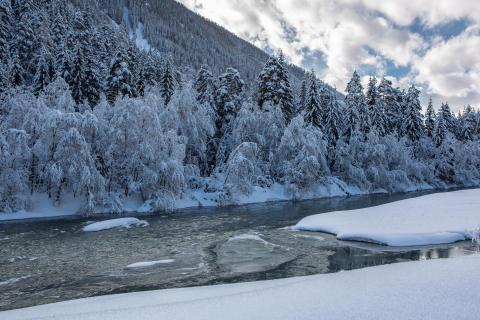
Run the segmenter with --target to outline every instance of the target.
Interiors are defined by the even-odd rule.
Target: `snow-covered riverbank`
[[[2,320],[53,319],[87,320],[92,319],[114,320],[133,319],[197,319],[220,320],[249,319],[275,320],[290,319],[312,320],[323,319],[380,319],[384,320],[403,319],[423,319],[449,320],[476,319],[480,314],[480,272],[480,255],[466,257],[402,263],[337,273],[258,282],[140,292],[89,298],[10,311],[0,312]]]
[[[388,193],[384,190],[376,190],[373,192],[368,192],[353,186],[349,186],[340,180],[332,177],[326,183],[313,188],[310,192],[295,196],[289,193],[284,185],[276,183],[269,187],[264,188],[258,187],[254,187],[252,192],[247,195],[240,194],[234,195],[230,195],[228,200],[223,192],[208,192],[199,189],[189,191],[187,195],[182,198],[176,199],[171,202],[168,209],[180,209],[200,207],[215,207],[225,205],[243,205],[247,204],[271,202],[277,201],[304,200],[361,195],[377,193]],[[0,221],[42,218],[56,218],[65,216],[82,215],[82,199],[67,196],[60,206],[54,206],[51,200],[46,194],[37,194],[32,194],[32,206],[30,210],[10,213],[0,212]],[[148,202],[143,202],[139,199],[130,197],[122,200],[122,212],[126,214],[140,212],[153,212]],[[422,184],[404,191],[416,191],[433,189],[431,186]],[[103,208],[97,208],[96,213],[101,214],[108,213],[108,210]]]
[[[408,246],[449,243],[469,239],[478,228],[480,224],[480,189],[472,189],[443,193],[439,193],[395,202],[379,206],[355,210],[334,212],[309,216],[301,220],[294,228],[299,230],[324,232],[336,234],[338,239],[363,241],[383,244],[391,246]]]

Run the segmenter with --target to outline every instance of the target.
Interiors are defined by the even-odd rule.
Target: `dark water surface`
[[[145,290],[261,280],[334,272],[390,263],[424,259],[445,258],[473,253],[475,249],[470,242],[461,242],[450,245],[423,247],[390,248],[374,245],[339,241],[329,234],[290,231],[287,227],[293,225],[305,216],[330,211],[367,207],[425,194],[413,193],[389,195],[374,195],[295,202],[281,202],[233,207],[188,209],[169,214],[140,217],[150,223],[149,227],[124,229],[115,229],[92,233],[86,233],[81,230],[88,220],[102,220],[108,218],[84,219],[73,218],[69,219],[0,223],[0,310],[4,310],[91,296]],[[141,269],[126,269],[127,265],[138,262],[173,259],[172,263],[163,264]]]

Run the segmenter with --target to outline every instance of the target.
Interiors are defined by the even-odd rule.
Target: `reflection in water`
[[[375,245],[340,241],[328,234],[289,231],[285,227],[293,225],[305,216],[335,210],[353,209],[381,204],[421,194],[377,195],[298,202],[284,202],[233,207],[188,209],[171,215],[144,216],[151,226],[145,228],[115,229],[94,233],[85,233],[81,231],[87,219],[74,219],[0,224],[0,310],[11,309],[64,300],[104,294],[166,288],[273,279],[340,271],[403,261],[453,257],[471,253],[473,249],[469,241],[448,246],[392,249]],[[130,264],[142,261],[155,261],[173,258],[173,263],[164,264],[133,270],[125,268]]]

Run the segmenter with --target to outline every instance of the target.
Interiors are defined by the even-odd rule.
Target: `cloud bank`
[[[353,71],[358,70],[365,80],[372,74],[389,76],[400,88],[412,82],[422,88],[424,102],[431,94],[437,106],[443,101],[449,101],[456,110],[461,109],[467,103],[480,108],[480,1],[472,0],[428,0],[291,0],[179,0],[187,7],[221,25],[243,38],[268,51],[282,50],[292,62],[309,69],[313,68],[321,78],[343,91]]]

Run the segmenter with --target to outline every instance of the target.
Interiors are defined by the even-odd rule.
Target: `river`
[[[476,250],[470,242],[461,242],[449,245],[422,247],[388,248],[376,245],[339,241],[332,235],[321,233],[296,232],[287,229],[305,216],[329,211],[362,208],[426,194],[426,192],[387,195],[371,195],[296,202],[279,202],[231,207],[186,209],[169,214],[162,214],[139,217],[149,222],[149,227],[135,227],[128,229],[115,229],[91,233],[82,232],[81,228],[90,220],[99,221],[108,217],[99,217],[92,219],[74,217],[51,220],[37,220],[0,223],[0,311],[98,295],[157,289],[272,279],[335,272],[377,265],[422,259],[443,258],[471,254]],[[143,268],[126,268],[136,262],[159,260],[166,262]]]

